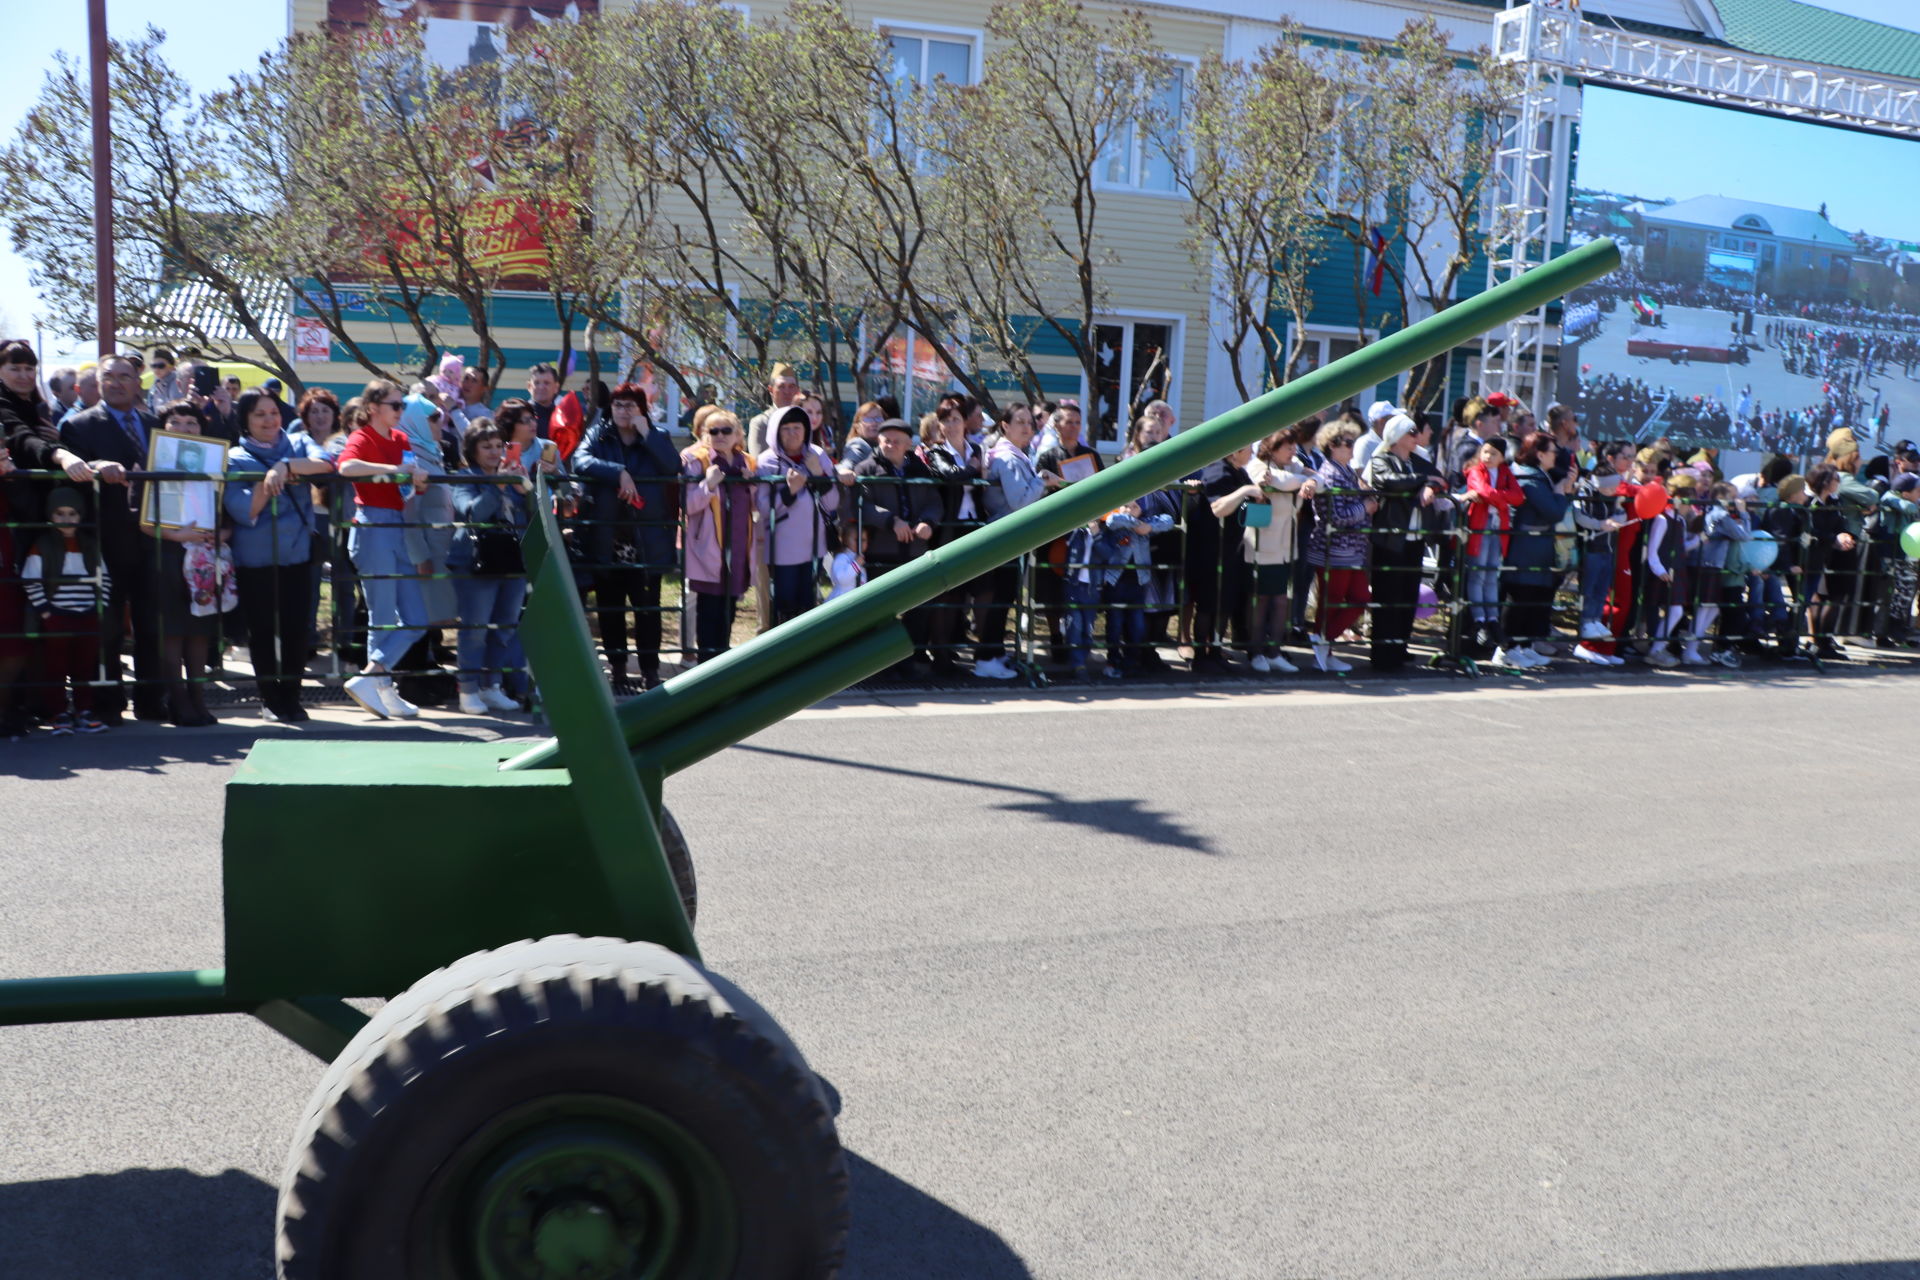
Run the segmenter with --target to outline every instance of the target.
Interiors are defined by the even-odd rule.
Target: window
[[[1149,122],[1130,122],[1114,133],[1100,159],[1097,175],[1103,186],[1167,193],[1176,191],[1174,165],[1160,133],[1177,138],[1184,109],[1187,68],[1177,65],[1169,67],[1149,99],[1151,115]]]
[[[917,112],[937,109],[938,99],[926,95],[934,85],[964,86],[974,84],[978,78],[979,34],[967,30],[923,27],[911,28],[880,22],[879,27],[888,47],[890,62],[888,74],[903,119],[912,120]],[[881,110],[875,109],[875,145],[884,148],[891,140],[891,124]],[[916,168],[925,173],[931,166],[931,157],[923,150],[914,155]]]
[[[867,398],[893,397],[899,404],[902,418],[917,427],[919,416],[935,410],[941,395],[962,389],[933,343],[922,333],[903,323],[870,357],[867,372]],[[958,356],[965,346],[962,334],[957,332],[951,336],[950,348]],[[861,339],[863,347],[869,341],[863,328]]]
[[[1358,350],[1376,336],[1371,334],[1363,342],[1351,328],[1344,329],[1303,326],[1300,350],[1288,370],[1288,381],[1299,378]]]
[[[641,347],[628,334],[621,335],[619,379],[639,384],[648,394],[650,414],[655,425],[670,432],[689,433],[692,414],[701,404],[723,402],[721,391],[734,364],[731,355],[738,342],[737,323],[717,302],[702,303],[700,288],[661,281],[628,281],[623,294],[623,305],[642,315],[651,309],[657,318],[646,326],[650,342],[695,388],[695,395],[688,399],[675,378],[644,360]],[[691,311],[674,316],[664,299],[650,308],[648,298],[668,291],[692,293],[694,302],[677,304]],[[737,289],[729,285],[728,294],[737,301]]]
[[[1153,399],[1175,401],[1183,318],[1170,316],[1158,317],[1100,317],[1095,324],[1095,386],[1081,398],[1084,406],[1090,399],[1094,409],[1086,418],[1090,443],[1115,450],[1123,445],[1133,418]]]
[[[910,82],[921,85],[929,85],[939,78],[957,86],[974,83],[973,69],[974,39],[956,34],[937,34],[887,28],[886,37],[892,61],[889,74],[896,84]]]

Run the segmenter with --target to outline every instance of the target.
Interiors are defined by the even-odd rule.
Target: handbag
[[[472,571],[476,576],[499,577],[517,576],[525,572],[524,556],[518,531],[510,527],[479,527],[473,529],[474,547],[474,562]]]
[[[1244,527],[1258,529],[1271,527],[1273,518],[1273,507],[1269,502],[1253,503],[1249,502],[1242,507],[1242,518]]]

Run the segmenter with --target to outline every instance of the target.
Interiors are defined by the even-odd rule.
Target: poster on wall
[[[1872,454],[1920,433],[1920,254],[1908,247],[1920,237],[1920,153],[1913,142],[1590,85],[1583,90],[1580,144],[1572,181],[1568,234],[1571,244],[1609,235],[1622,247],[1622,269],[1569,295],[1563,311],[1559,399],[1580,404],[1589,436],[1802,455],[1820,452],[1830,431],[1850,427]],[[1873,182],[1850,181],[1852,174],[1874,174]]]
[[[325,323],[319,319],[308,317],[295,317],[293,334],[294,360],[299,363],[325,363],[331,360],[331,335]]]
[[[516,58],[538,53],[542,32],[598,10],[597,0],[522,0],[518,4],[479,0],[328,0],[327,21],[338,28],[365,27],[377,21],[420,23],[422,58],[442,75],[497,74]],[[541,230],[572,214],[557,204],[483,195],[467,201],[460,211],[461,242],[465,257],[480,269],[499,273],[503,287],[542,288],[548,260]],[[496,138],[501,154],[510,155],[537,147],[546,130],[511,102],[500,102]],[[406,208],[403,201],[391,240],[406,256],[439,252],[431,248],[439,232],[427,210]],[[418,84],[423,95],[429,79],[417,59],[393,69],[392,74]],[[493,147],[488,154],[469,157],[468,166],[492,189]],[[369,259],[369,274],[378,265]]]

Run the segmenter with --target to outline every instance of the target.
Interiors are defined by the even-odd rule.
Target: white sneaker
[[[1551,658],[1558,655],[1561,646],[1551,641],[1535,641],[1531,647],[1536,654],[1543,658]]]
[[[458,696],[458,703],[459,709],[462,713],[472,715],[488,715],[492,709],[479,693],[470,693],[462,691]]]
[[[1272,669],[1269,659],[1263,655],[1256,654],[1250,660],[1249,665],[1251,670],[1257,673],[1267,673]]]
[[[1311,641],[1311,650],[1313,654],[1316,667],[1323,672],[1332,670],[1330,663],[1330,645],[1322,639],[1315,637]]]
[[[480,699],[496,712],[517,712],[521,710],[521,704],[511,696],[504,693],[502,689],[490,686],[482,688],[479,693]]]
[[[1627,659],[1619,654],[1612,655],[1598,655],[1604,658],[1607,663],[1612,666],[1623,666],[1627,664]]]
[[[974,674],[977,678],[1000,680],[1016,679],[1018,673],[1010,667],[1003,657],[975,661]]]
[[[1282,656],[1275,654],[1267,659],[1270,670],[1290,674],[1298,672],[1300,668]]]
[[[407,719],[417,718],[419,714],[418,706],[407,701],[398,692],[390,677],[380,677],[380,693],[386,705],[389,715],[396,718]]]
[[[1605,640],[1611,638],[1611,632],[1604,622],[1595,622],[1585,624],[1581,627],[1579,635],[1581,640],[1589,640],[1594,639]]]
[[[1688,666],[1701,666],[1710,665],[1709,660],[1700,653],[1697,647],[1697,642],[1690,641],[1684,645],[1680,658],[1682,664]]]
[[[1513,648],[1496,648],[1491,661],[1497,666],[1506,666],[1522,669],[1529,669],[1539,664],[1539,656],[1529,649],[1515,647]]]
[[[343,684],[343,689],[351,699],[363,709],[379,718],[389,718],[392,713],[382,693],[381,686],[382,678],[371,674],[360,674],[348,678]]]
[[[1608,656],[1591,649],[1583,643],[1575,647],[1573,654],[1576,658],[1589,663],[1605,666],[1613,665],[1613,659]]]

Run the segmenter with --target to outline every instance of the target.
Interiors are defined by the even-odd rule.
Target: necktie
[[[146,439],[136,412],[122,413],[114,410],[114,415],[122,429],[138,450],[143,459],[146,453]]]

